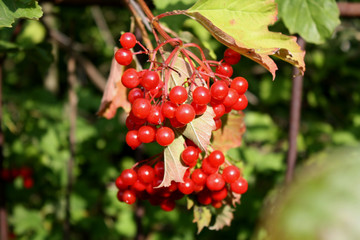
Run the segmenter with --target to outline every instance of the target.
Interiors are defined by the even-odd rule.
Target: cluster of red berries
[[[33,187],[34,182],[32,177],[32,173],[33,174],[31,169],[27,167],[22,167],[20,168],[16,168],[8,169],[4,168],[0,173],[0,177],[6,181],[12,181],[16,178],[18,177],[22,177],[23,179],[23,185],[24,187],[29,189],[29,188]]]
[[[121,77],[121,83],[129,89],[127,98],[131,105],[131,110],[126,120],[128,131],[126,135],[126,142],[133,150],[143,143],[156,142],[160,145],[165,147],[171,144],[175,138],[175,129],[184,127],[197,117],[201,117],[210,107],[214,113],[215,126],[212,132],[222,127],[221,117],[232,110],[240,111],[246,109],[248,102],[245,93],[248,87],[248,81],[242,77],[231,78],[233,73],[232,65],[239,62],[241,55],[231,49],[227,49],[224,53],[224,59],[218,62],[203,60],[197,66],[191,64],[193,74],[178,86],[169,86],[169,75],[163,74],[162,70],[175,71],[170,65],[170,58],[177,56],[176,48],[162,65],[150,59],[151,64],[149,69],[138,71],[133,68],[128,68]],[[175,207],[175,200],[179,199],[186,195],[196,195],[199,203],[205,205],[211,204],[215,207],[220,207],[224,199],[233,193],[242,194],[247,190],[247,182],[240,175],[240,170],[229,163],[225,163],[225,155],[219,151],[214,151],[207,156],[190,140],[186,139],[185,149],[180,156],[183,164],[189,167],[185,174],[181,183],[173,183],[168,187],[157,188],[164,178],[163,161],[159,160],[154,167],[147,163],[123,171],[116,181],[116,185],[119,189],[118,200],[131,204],[137,199],[147,199],[154,205],[160,204],[161,208],[168,211]],[[125,66],[131,64],[133,53],[129,50],[139,43],[133,34],[127,32],[121,36],[120,41],[122,48],[115,53],[115,58],[118,63]],[[172,39],[165,42],[182,42],[177,39]],[[194,47],[194,44],[184,44],[183,47]],[[144,49],[144,53],[150,53],[141,45]],[[164,76],[160,79],[159,72]],[[154,51],[162,46],[161,43]]]
[[[225,157],[221,151],[215,150],[201,162],[201,167],[195,169],[194,167],[189,168],[184,175],[183,182],[176,182],[172,181],[170,186],[158,188],[164,177],[164,162],[160,160],[153,166],[144,163],[142,166],[124,170],[115,182],[118,189],[117,199],[128,204],[133,204],[138,199],[143,200],[147,200],[153,205],[159,205],[164,211],[170,211],[175,208],[176,202],[184,196],[189,195],[197,200],[199,204],[206,205],[211,205],[217,208],[222,206],[226,198],[232,199],[232,193],[241,194],[246,193],[248,186],[247,181],[240,176],[240,171],[236,166],[225,163]],[[199,158],[199,149],[193,146],[189,146],[183,152],[181,156],[183,162],[190,166],[197,162]]]

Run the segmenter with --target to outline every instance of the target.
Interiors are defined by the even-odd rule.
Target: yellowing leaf
[[[197,223],[198,231],[197,233],[199,234],[202,230],[204,227],[208,227],[210,225],[211,217],[212,216],[210,210],[205,206],[199,206],[195,205],[194,208],[194,218],[193,222],[196,223]]]
[[[219,213],[217,213],[214,225],[210,226],[209,229],[212,230],[221,230],[223,227],[232,225],[231,224],[231,222],[234,216],[233,214],[234,210],[228,205],[226,205],[222,208],[221,208]]]
[[[183,135],[193,141],[202,151],[206,151],[208,146],[210,142],[212,130],[215,128],[215,122],[213,119],[215,116],[215,114],[212,108],[213,107],[207,106],[207,109],[204,114],[194,119],[192,122],[188,123],[182,133]]]
[[[242,112],[237,114],[233,113],[226,114],[222,119],[223,123],[222,128],[214,132],[213,133],[213,138],[212,145],[214,149],[219,150],[226,153],[229,149],[237,147],[241,145],[242,136],[246,129],[244,121],[244,115]]]
[[[165,167],[164,178],[160,185],[157,187],[166,187],[170,186],[172,181],[179,182],[183,182],[183,177],[188,167],[184,166],[181,161],[181,154],[185,147],[184,145],[185,141],[184,137],[181,135],[177,135],[173,142],[170,145],[165,148],[164,153],[164,161]]]
[[[273,24],[277,19],[277,7],[273,0],[228,0],[224,1],[214,0],[200,0],[185,12],[193,17],[200,23],[220,42],[247,57],[259,63],[272,73],[274,79],[277,68],[275,62],[268,56],[272,55],[290,63],[297,67],[303,72],[305,71],[304,57],[305,53],[296,42],[296,38],[287,36],[280,33],[270,32],[267,25]]]

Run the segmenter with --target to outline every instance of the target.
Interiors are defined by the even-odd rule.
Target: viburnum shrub
[[[117,197],[120,202],[131,204],[141,200],[160,207],[165,211],[171,211],[176,207],[177,201],[185,197],[189,208],[194,209],[194,222],[198,222],[199,232],[204,227],[210,225],[212,215],[217,215],[214,225],[209,228],[217,230],[231,223],[233,208],[240,201],[240,196],[248,190],[248,184],[242,172],[226,154],[227,150],[240,145],[241,137],[245,130],[243,118],[248,102],[246,94],[249,82],[242,76],[234,76],[234,69],[244,55],[265,67],[275,78],[276,65],[269,56],[273,55],[298,67],[301,71],[305,71],[304,53],[292,38],[278,33],[270,33],[265,26],[271,24],[276,17],[276,5],[270,1],[262,1],[259,6],[251,5],[256,13],[260,13],[265,22],[252,22],[251,33],[240,20],[249,18],[249,13],[254,18],[247,8],[245,17],[242,1],[233,1],[224,8],[223,2],[215,0],[200,0],[188,10],[168,12],[154,17],[144,1],[140,0],[139,5],[147,16],[153,28],[152,32],[156,41],[156,46],[142,45],[131,32],[124,33],[120,38],[121,48],[116,51],[109,79],[108,89],[105,93],[99,113],[108,118],[113,117],[120,106],[128,112],[125,123],[128,130],[125,141],[134,150],[141,145],[154,142],[164,147],[164,151],[155,156],[139,161],[130,169],[124,170],[114,182],[118,190]],[[220,60],[208,59],[200,45],[184,41],[178,37],[170,37],[158,22],[160,18],[177,14],[184,14],[191,17],[200,23],[220,42],[228,46]],[[134,61],[139,53],[146,56],[148,64],[145,70]],[[114,93],[111,99],[107,96],[108,91]],[[225,10],[231,10],[231,14],[224,14]],[[256,41],[251,42],[253,35]]]

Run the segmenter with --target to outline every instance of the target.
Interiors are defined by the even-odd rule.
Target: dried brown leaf
[[[193,222],[196,223],[197,223],[198,231],[197,233],[199,234],[202,230],[204,227],[208,227],[210,224],[212,215],[209,208],[205,206],[199,206],[195,205],[194,208],[194,218]]]
[[[216,216],[214,225],[210,226],[209,229],[212,230],[220,230],[224,227],[226,226],[230,226],[234,215],[233,216],[234,209],[232,209],[229,205],[225,205],[224,207],[220,209],[220,211]]]

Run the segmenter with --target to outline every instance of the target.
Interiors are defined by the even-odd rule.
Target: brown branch
[[[106,43],[107,44],[113,47],[116,45],[116,44],[113,38],[110,30],[102,12],[99,6],[92,6],[91,8],[91,12],[95,22],[98,27],[99,30],[103,39]]]
[[[360,3],[352,3],[344,2],[340,2],[338,3],[337,4],[340,12],[340,16],[343,17],[360,17]]]
[[[303,77],[298,68],[294,67],[293,70],[293,75],[292,96],[291,101],[290,118],[289,141],[289,148],[287,158],[286,182],[290,183],[293,177],[294,170],[296,162],[297,154],[297,137],[299,130],[300,121],[301,115],[301,101],[302,97]],[[298,43],[303,50],[305,50],[306,43],[305,40],[298,36]]]
[[[1,177],[0,178],[0,240],[8,240],[9,233],[8,230],[7,216],[6,205],[6,188],[6,184],[5,180]],[[3,64],[5,59],[4,57],[0,59],[0,175],[3,170],[4,164],[3,146],[4,142],[4,134],[2,128],[2,96],[3,73]]]

